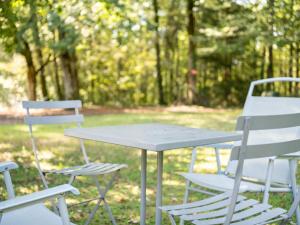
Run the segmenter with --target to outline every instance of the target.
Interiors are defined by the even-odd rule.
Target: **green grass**
[[[140,174],[139,170],[140,162],[140,152],[133,149],[88,141],[86,144],[89,155],[92,161],[105,162],[126,163],[129,167],[121,172],[120,177],[114,187],[108,194],[107,198],[117,219],[118,224],[139,224],[139,194]],[[159,112],[112,114],[93,116],[86,116],[85,127],[93,126],[125,124],[157,122],[223,130],[234,130],[235,121],[241,110],[215,110],[206,112],[191,113]],[[12,171],[13,180],[17,194],[20,195],[43,189],[35,166],[27,126],[20,124],[14,125],[0,125],[0,161],[12,160],[19,164],[20,169]],[[63,136],[63,126],[37,126],[33,129],[36,135],[44,168],[50,169],[76,165],[83,163],[77,140]],[[181,149],[176,151],[167,151],[164,156],[164,186],[163,190],[164,204],[181,203],[183,196],[185,182],[176,172],[187,171],[191,153],[191,149]],[[148,156],[147,217],[147,224],[154,224],[156,172],[156,155],[151,152]],[[95,196],[97,192],[88,178],[80,178],[74,182],[74,186],[78,187],[81,193],[79,197],[68,196],[68,203],[72,204]],[[214,153],[211,149],[200,149],[196,168],[198,172],[215,173],[216,167]],[[78,224],[82,224],[89,211],[95,203],[94,202],[85,207],[73,207],[69,209],[73,221]],[[270,202],[276,206],[288,208],[290,203],[290,196],[286,194],[272,194]],[[111,224],[102,207],[91,224]],[[52,186],[67,182],[67,177],[50,176],[49,180]],[[222,158],[225,164],[228,158],[228,152],[222,151]],[[251,194],[251,197],[261,199],[261,194]],[[3,186],[1,186],[1,199],[5,198]],[[164,224],[169,224],[168,218],[164,214]],[[191,198],[200,199],[202,195],[196,194]]]

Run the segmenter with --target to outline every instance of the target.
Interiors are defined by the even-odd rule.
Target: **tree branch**
[[[56,57],[55,57],[51,60],[50,61],[51,55],[50,53],[46,61],[36,70],[36,74],[37,74],[47,65],[51,62],[53,62]]]

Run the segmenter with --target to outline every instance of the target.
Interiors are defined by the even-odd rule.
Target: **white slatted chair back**
[[[38,169],[43,182],[46,188],[48,188],[48,184],[44,175],[42,171],[38,154],[38,149],[37,144],[35,138],[33,134],[33,126],[36,125],[62,124],[76,124],[79,128],[84,120],[83,115],[79,114],[79,110],[82,106],[81,100],[68,100],[66,101],[23,101],[22,104],[23,107],[26,111],[26,115],[24,119],[25,124],[27,124],[29,128],[29,131],[36,163]],[[34,116],[31,112],[32,109],[38,110],[57,109],[73,109],[74,111],[69,115]],[[80,140],[80,146],[86,163],[90,163],[82,140]]]
[[[300,137],[296,135],[290,135],[288,136],[282,133],[282,137],[274,142],[273,140],[267,139],[267,141],[262,142],[253,144],[250,139],[252,131],[261,131],[261,135],[268,137],[269,133],[265,131],[276,129],[280,129],[285,130],[294,127],[300,127],[300,113],[296,113],[292,114],[269,115],[257,116],[245,116],[239,117],[237,122],[236,129],[238,131],[243,131],[247,130],[246,134],[244,134],[244,140],[247,133],[248,136],[244,154],[241,156],[239,152],[243,145],[238,145],[233,148],[230,160],[238,160],[242,157],[245,159],[251,159],[271,157],[275,157],[297,152],[300,151]]]
[[[229,210],[225,224],[230,224],[232,216],[236,203],[237,197],[239,192],[241,179],[243,174],[244,167],[247,161],[247,160],[271,157],[275,157],[300,151],[300,137],[296,135],[292,136],[288,136],[284,135],[284,130],[289,129],[293,127],[300,127],[300,112],[295,114],[286,114],[267,116],[268,115],[258,116],[243,116],[238,119],[236,129],[238,131],[243,131],[243,137],[242,142],[235,146],[232,150],[230,161],[238,161],[237,165],[236,170],[234,186],[231,199]],[[253,144],[251,141],[251,132],[260,131],[260,135],[268,139],[269,131],[274,129],[278,130],[281,129],[283,130],[281,138],[275,142],[271,140]]]
[[[79,114],[79,110],[78,109],[82,107],[81,101],[77,100],[74,100],[70,101],[23,101],[22,104],[27,113],[24,120],[25,124],[29,125],[30,126],[40,124],[40,125],[47,124],[58,124],[77,123],[79,126],[84,120],[83,115]],[[75,110],[73,115],[67,115],[47,116],[34,116],[30,114],[30,109],[73,109]]]
[[[275,78],[256,81],[251,83],[243,111],[242,116],[274,115],[300,113],[300,98],[296,97],[275,97],[253,96],[254,87],[267,83],[280,82],[300,82],[300,78],[294,78],[285,77],[281,78]],[[290,127],[283,129],[275,129],[264,131],[262,136],[262,131],[251,131],[250,133],[249,140],[251,144],[260,144],[266,142],[276,142],[285,137],[287,138],[300,137],[300,129],[297,127]],[[244,165],[243,176],[265,182],[268,165],[268,158],[260,158],[258,159],[247,159]],[[271,183],[290,184],[289,168],[289,164],[287,160],[275,160],[273,174],[271,179]],[[234,174],[236,169],[237,163],[236,161],[230,161],[227,168],[226,172],[230,174]]]

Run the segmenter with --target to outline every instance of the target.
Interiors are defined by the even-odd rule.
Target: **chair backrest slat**
[[[279,156],[296,152],[300,151],[300,141],[298,138],[297,140],[293,140],[284,142],[274,143],[269,144],[253,145],[249,145],[247,146],[247,150],[245,155],[245,159],[249,159],[271,157]],[[240,148],[240,146],[236,146],[232,149],[231,160],[238,160],[239,155],[238,152]]]
[[[58,124],[77,123],[81,123],[85,120],[84,119],[83,115],[79,114],[77,115],[67,115],[49,116],[25,116],[24,120],[25,124],[31,125],[35,125],[40,124],[40,125],[51,124]]]
[[[28,109],[60,109],[77,108],[81,108],[82,106],[82,104],[80,100],[67,100],[65,101],[23,101],[22,104],[23,108]]]
[[[299,113],[300,111],[300,98],[298,97],[277,97],[255,96],[251,96],[251,95],[247,97],[242,114],[245,116],[262,115],[282,114],[291,113]]]
[[[284,115],[280,115],[260,116],[251,116],[251,122],[249,125],[249,130],[258,130],[277,129],[288,128],[300,126],[300,113],[296,113],[294,114]],[[248,116],[243,116],[238,118],[237,123],[236,130],[243,130],[243,126],[244,122],[247,117]]]
[[[292,136],[287,136],[284,135],[284,130],[282,130],[282,134],[281,136],[286,139],[278,138],[277,142],[266,140],[265,144],[264,142],[257,144],[247,143],[247,150],[245,154],[245,159],[249,159],[271,157],[283,155],[300,151],[300,137],[296,135]],[[300,126],[300,112],[295,114],[278,115],[262,116],[243,116],[238,118],[237,129],[240,130],[245,130],[245,124],[248,120],[247,128],[250,132],[252,131],[261,130],[260,134],[264,139],[264,131],[271,129],[279,129],[296,127]],[[239,154],[240,146],[235,146],[232,151],[231,160],[238,160]],[[290,138],[286,141],[287,137]]]

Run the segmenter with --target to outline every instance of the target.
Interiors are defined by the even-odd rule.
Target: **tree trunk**
[[[174,42],[176,42],[177,38],[177,32],[173,33],[174,32],[170,33],[165,36],[166,40],[165,49],[165,55],[166,65],[168,73],[168,84],[166,87],[167,91],[168,89],[168,94],[167,96],[168,102],[172,103],[174,100],[174,73],[175,57],[175,53]]]
[[[294,53],[293,43],[291,43],[290,46],[289,63],[289,73],[288,71],[289,77],[293,77],[293,51]],[[294,83],[290,82],[289,83],[289,91],[290,93],[289,94],[293,93],[292,92],[292,84]]]
[[[274,76],[273,67],[273,46],[272,44],[268,46],[268,51],[269,53],[268,58],[269,56],[268,62],[269,60],[268,64],[267,73],[267,78],[272,78]],[[267,90],[270,91],[272,87],[271,83],[267,83]]]
[[[59,66],[57,62],[57,56],[54,50],[53,52],[53,57],[54,80],[56,93],[59,100],[63,100],[64,98],[64,97],[61,85],[60,78],[59,70]],[[56,43],[57,37],[57,31],[55,28],[52,32],[53,34],[53,42]]]
[[[300,51],[299,47],[299,43],[296,43],[295,55],[296,59],[295,57],[296,70],[295,73],[297,78],[299,78],[299,55]],[[296,91],[296,95],[298,96],[300,87],[299,88],[299,84],[300,83],[296,82],[296,86],[295,87]]]
[[[266,48],[267,47],[263,46],[261,60],[260,76],[260,79],[264,79],[265,77],[265,64],[266,52]],[[260,90],[263,91],[264,89],[263,85],[261,88],[260,86]]]
[[[298,79],[300,74],[299,73],[299,68],[300,70],[299,65],[299,55],[300,51],[299,47],[299,43],[296,43],[296,55],[295,53],[296,57],[296,76]]]
[[[77,60],[76,56],[75,49],[65,49],[65,51],[61,52],[60,55],[60,59],[62,67],[64,80],[64,93],[65,99],[71,100],[72,99],[78,99],[79,97],[79,84],[78,77],[77,64]],[[59,30],[59,39],[64,41],[65,37],[65,33],[63,30]]]
[[[155,24],[155,40],[156,58],[156,63],[157,81],[157,85],[159,97],[159,103],[160,105],[164,105],[165,103],[163,85],[163,83],[161,71],[161,61],[160,52],[159,33],[159,25],[158,4],[157,0],[153,0],[154,16],[156,17],[154,18]]]
[[[175,93],[174,99],[176,102],[177,103],[181,103],[182,101],[182,94],[180,86],[181,86],[180,83],[181,83],[180,80],[180,48],[179,43],[177,38],[176,43],[176,53],[175,76],[175,89],[174,93]]]
[[[79,97],[78,77],[77,73],[77,69],[76,58],[75,53],[63,52],[60,56],[62,68],[64,76],[64,83],[65,99],[71,100],[72,99],[78,99]]]
[[[44,67],[43,62],[44,64],[43,59],[43,55],[41,49],[42,48],[37,48],[38,61],[40,66],[40,77],[41,89],[44,101],[45,100],[49,100],[49,96],[47,87],[46,83],[46,79]]]
[[[290,43],[289,56],[289,72],[288,70],[289,77],[293,77],[293,62],[294,58],[293,57],[294,51],[294,47],[293,42]],[[290,3],[291,3],[290,6],[290,17],[291,27],[294,27],[294,0],[291,0]],[[293,82],[289,82],[289,92],[290,96],[292,94],[293,86]]]
[[[187,3],[188,25],[187,23],[188,40],[189,44],[188,51],[188,101],[189,104],[193,104],[197,103],[197,99],[196,80],[197,71],[196,68],[196,45],[193,39],[195,34],[195,19],[193,11],[194,5],[194,0],[188,0]]]
[[[28,91],[28,96],[29,100],[34,101],[36,101],[37,98],[36,93],[36,70],[34,64],[31,50],[29,44],[27,43],[29,42],[23,41],[24,45],[24,49],[21,52],[22,54],[25,58],[27,66],[27,73]]]
[[[57,95],[57,96],[59,100],[63,100],[64,97],[63,96],[61,88],[59,76],[59,72],[57,60],[55,54],[54,56],[53,64],[54,68],[54,74],[55,88]]]
[[[165,36],[165,58],[167,63],[166,64],[166,68],[168,71],[168,80],[168,84],[167,88],[168,92],[168,101],[169,103],[173,103],[175,98],[174,89],[174,80],[176,65],[176,47],[178,40],[178,32],[179,28],[178,21],[174,19],[174,10],[176,10],[179,6],[177,1],[171,1],[168,9],[167,22],[167,28]]]
[[[272,78],[274,76],[273,65],[273,40],[274,22],[274,0],[268,0],[269,9],[270,13],[269,20],[269,37],[271,41],[271,42],[268,47],[268,53],[269,53],[268,57],[269,57],[268,61],[267,76],[268,78]],[[268,83],[267,86],[267,90],[270,91],[272,87],[271,83]]]
[[[49,100],[49,96],[47,88],[46,81],[44,65],[42,49],[41,50],[42,47],[40,38],[39,34],[37,14],[36,11],[36,5],[35,1],[32,1],[30,4],[30,9],[32,17],[32,25],[33,37],[36,47],[36,51],[40,68],[39,70],[40,74],[40,80],[42,95],[44,100]]]
[[[227,63],[227,64],[224,71],[224,80],[223,78],[224,86],[223,85],[224,92],[224,96],[226,96],[227,102],[227,106],[228,106],[232,104],[231,98],[229,98],[229,97],[231,93],[231,89],[232,75],[232,61],[231,59],[229,63]]]
[[[262,52],[261,63],[260,78],[260,79],[264,79],[265,77],[264,72],[265,74],[265,62],[266,52],[266,48],[264,45]]]

